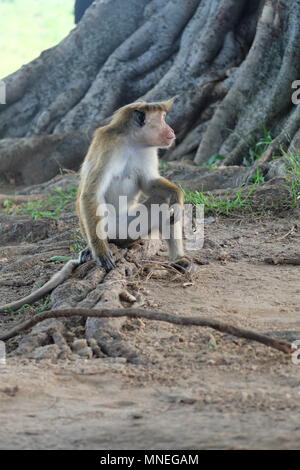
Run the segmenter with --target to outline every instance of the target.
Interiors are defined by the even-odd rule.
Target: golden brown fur
[[[99,238],[96,233],[100,218],[96,215],[97,205],[103,200],[115,199],[115,195],[124,195],[118,192],[120,184],[115,184],[112,175],[118,173],[118,167],[123,165],[122,154],[125,160],[129,158],[129,166],[136,157],[135,153],[140,152],[140,161],[136,160],[139,171],[141,171],[142,161],[154,160],[145,172],[154,174],[153,179],[146,184],[136,183],[140,186],[133,189],[137,192],[142,191],[149,197],[149,207],[153,196],[155,201],[166,202],[170,205],[177,203],[183,205],[183,198],[181,190],[173,183],[159,176],[157,165],[157,148],[170,145],[169,141],[173,140],[173,130],[164,122],[164,116],[171,108],[173,99],[162,102],[145,103],[141,101],[124,106],[113,114],[110,123],[96,130],[91,144],[81,170],[81,178],[76,205],[82,234],[87,241],[89,249],[84,251],[83,262],[87,254],[98,260],[108,271],[114,267],[114,263],[111,257],[107,240],[103,237]],[[183,256],[183,250],[179,243],[172,240],[169,247],[173,258],[179,258]],[[144,113],[146,119],[145,124],[138,124],[134,119],[134,113]],[[141,143],[145,145],[136,149],[135,145],[140,145]],[[120,177],[122,180],[122,171],[120,170]]]

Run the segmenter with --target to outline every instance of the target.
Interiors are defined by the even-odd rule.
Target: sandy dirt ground
[[[259,344],[197,327],[191,328],[141,320],[128,320],[123,328],[124,337],[148,358],[143,365],[130,364],[123,357],[68,360],[34,360],[13,354],[19,338],[9,341],[7,364],[0,369],[0,449],[296,449],[300,447],[300,365],[293,364],[290,357]],[[291,340],[300,339],[300,266],[288,265],[269,265],[264,258],[280,256],[287,257],[300,256],[299,242],[300,238],[299,213],[275,218],[275,216],[218,218],[206,226],[204,248],[197,254],[206,264],[200,265],[190,284],[184,285],[183,280],[149,279],[141,282],[150,307],[175,314],[205,316]],[[7,240],[0,249],[0,304],[13,300],[31,291],[37,275],[44,281],[58,268],[35,255],[34,263],[13,282],[10,271],[5,271],[5,266],[16,264],[23,244]],[[23,318],[21,313],[3,315],[0,325],[2,331]],[[65,249],[62,243],[57,249],[57,254],[65,254]]]

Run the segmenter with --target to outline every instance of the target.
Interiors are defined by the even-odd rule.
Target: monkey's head
[[[167,113],[170,109],[173,103],[173,98],[167,101],[148,103],[141,101],[125,106],[116,112],[114,116],[115,123],[122,121],[128,123],[127,132],[129,131],[130,138],[134,141],[146,147],[150,147],[167,148],[171,146],[175,139],[175,132],[165,121]]]

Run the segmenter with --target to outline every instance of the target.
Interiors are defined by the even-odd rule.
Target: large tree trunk
[[[262,136],[264,126],[270,131],[274,140],[266,154],[266,158],[283,146],[288,146],[300,127],[299,109],[291,104],[292,82],[300,77],[300,0],[153,0],[96,0],[77,27],[57,46],[43,52],[41,56],[4,80],[7,86],[7,105],[0,105],[0,175],[1,181],[26,184],[42,182],[56,175],[62,167],[77,170],[88,147],[94,128],[104,123],[116,108],[142,97],[148,100],[164,99],[176,95],[175,105],[170,115],[170,120],[177,133],[177,146],[166,153],[163,158],[172,160],[188,157],[200,165],[215,154],[223,154],[226,164],[240,164],[253,144]]]

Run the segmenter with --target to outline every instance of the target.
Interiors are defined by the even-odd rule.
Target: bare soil
[[[127,320],[122,330],[122,336],[148,359],[143,365],[131,364],[122,357],[111,358],[35,360],[14,353],[22,336],[7,342],[8,358],[0,373],[0,449],[296,449],[300,447],[300,365],[293,364],[291,358],[257,343],[239,339],[204,328],[190,328],[139,320]],[[300,266],[287,264],[269,265],[264,259],[275,257],[300,258],[300,239],[299,214],[294,212],[279,216],[274,215],[220,218],[205,226],[205,246],[199,253],[190,253],[208,264],[198,265],[198,269],[189,282],[183,277],[163,279],[143,278],[138,284],[146,299],[145,307],[182,315],[202,315],[291,340],[300,339]],[[68,216],[45,226],[42,220],[26,241],[20,238],[18,230],[3,229],[7,215],[2,218],[2,245],[0,249],[0,304],[14,300],[30,292],[37,281],[45,282],[60,266],[46,261],[53,255],[68,255],[72,238],[66,227],[76,227],[76,219]],[[17,312],[2,315],[0,326],[2,332],[30,314]]]

